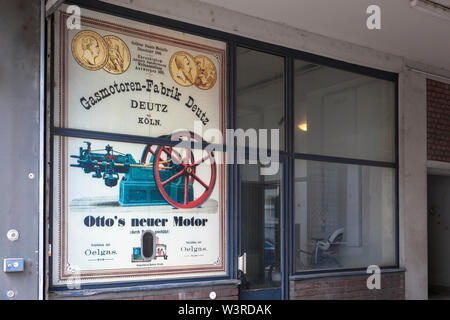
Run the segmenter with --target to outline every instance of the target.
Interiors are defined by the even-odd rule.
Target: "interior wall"
[[[395,162],[394,141],[395,135],[394,131],[395,93],[394,83],[326,67],[320,67],[295,77],[295,92],[294,147],[296,152],[318,154],[349,158],[355,158],[391,162]],[[307,123],[307,132],[299,129],[301,123]]]
[[[450,242],[450,232],[449,228],[450,224],[450,176],[445,176],[429,175],[427,184],[428,186],[428,244],[429,286],[450,287],[450,252],[449,248]]]

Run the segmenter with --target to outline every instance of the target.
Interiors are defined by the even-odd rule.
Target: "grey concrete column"
[[[400,240],[400,265],[406,269],[405,278],[405,299],[428,299],[427,246],[427,195],[426,142],[426,80],[423,75],[406,70],[400,74],[399,83],[399,194],[400,218],[399,224]]]
[[[0,33],[2,41],[0,48],[0,145],[1,149],[0,154],[1,177],[0,182],[0,262],[2,266],[0,273],[0,299],[39,299],[39,235],[40,209],[39,205],[40,175],[40,73],[40,14],[41,0],[3,0],[1,4],[0,23]],[[23,272],[3,272],[4,258],[24,258],[24,268]],[[16,230],[17,239],[7,236],[8,230]]]

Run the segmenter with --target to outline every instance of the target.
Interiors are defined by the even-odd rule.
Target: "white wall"
[[[252,16],[267,20],[286,24],[302,30],[306,30],[333,38],[343,40],[369,48],[378,50],[444,68],[450,69],[450,41],[440,41],[447,38],[450,31],[450,23],[446,20],[412,8],[409,0],[280,0],[275,3],[271,0],[257,0],[258,5],[255,5],[255,1],[229,0],[200,0],[204,2],[217,5]],[[369,30],[366,26],[366,20],[369,15],[365,12],[370,5],[379,5],[381,15],[381,30]],[[435,50],[431,48],[440,48]]]

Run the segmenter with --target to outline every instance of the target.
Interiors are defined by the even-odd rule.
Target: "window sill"
[[[361,270],[341,271],[326,272],[318,273],[313,273],[297,275],[293,275],[289,277],[289,281],[302,280],[318,278],[324,278],[328,277],[345,276],[366,275],[368,274],[365,268]],[[387,268],[383,269],[382,267],[381,271],[381,274],[394,273],[401,273],[407,271],[403,268]]]
[[[141,285],[122,287],[95,288],[87,289],[63,290],[50,290],[49,293],[53,298],[87,297],[102,294],[134,292],[140,292],[162,290],[181,288],[208,287],[228,285],[239,285],[241,280],[233,279],[225,279],[223,280],[211,280],[207,281],[185,282],[173,283],[157,284]]]

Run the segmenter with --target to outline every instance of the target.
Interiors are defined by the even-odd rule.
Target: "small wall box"
[[[20,272],[24,271],[24,259],[22,258],[5,258],[4,261],[3,271],[6,273],[15,272]]]

